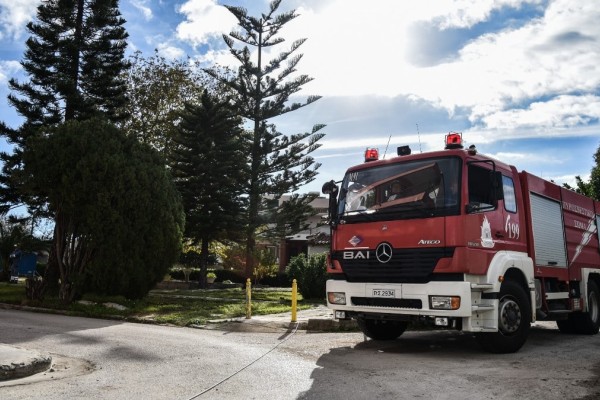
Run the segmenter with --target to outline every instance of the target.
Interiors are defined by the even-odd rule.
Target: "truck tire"
[[[490,333],[478,333],[476,336],[479,343],[486,351],[493,353],[512,353],[518,351],[524,344],[529,334],[531,319],[531,309],[529,301],[525,291],[522,286],[512,281],[504,281],[499,294],[498,325],[498,332]]]
[[[588,283],[588,312],[577,314],[576,327],[577,333],[590,335],[599,333],[600,327],[600,291],[597,284],[595,282],[590,280]]]
[[[562,320],[557,320],[556,322],[560,332],[564,334],[573,334],[577,333],[576,324],[576,322],[574,318],[573,319],[573,314],[569,314],[568,319]]]
[[[357,321],[358,326],[366,336],[374,340],[394,340],[404,333],[409,323],[405,321],[391,321],[359,318]]]
[[[557,324],[561,333],[574,334],[583,334],[590,335],[597,334],[600,329],[600,290],[597,284],[593,281],[588,281],[588,312],[578,312],[569,314],[568,319],[567,320],[557,321]]]

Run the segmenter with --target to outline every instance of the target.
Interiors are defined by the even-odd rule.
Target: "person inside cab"
[[[399,181],[394,181],[390,186],[390,193],[387,199],[388,202],[400,198],[401,185],[400,185]]]

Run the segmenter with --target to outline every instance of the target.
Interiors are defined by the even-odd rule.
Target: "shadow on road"
[[[318,359],[317,366],[311,376],[313,383],[309,390],[299,395],[297,399],[410,399],[417,398],[456,399],[507,399],[512,398],[535,399],[565,399],[590,400],[600,398],[600,363],[597,356],[600,346],[600,341],[595,336],[594,349],[590,349],[589,343],[594,337],[562,334],[556,328],[533,326],[526,344],[519,352],[511,354],[492,354],[482,351],[473,334],[454,331],[411,331],[394,341],[375,341],[367,339],[350,346],[334,348]],[[587,351],[589,360],[569,360],[577,354],[568,352],[569,347],[581,352]],[[581,374],[569,366],[569,362],[579,365],[587,374]],[[593,372],[593,378],[583,378]],[[557,349],[560,342],[565,346]]]

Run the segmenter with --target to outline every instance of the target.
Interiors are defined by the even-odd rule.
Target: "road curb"
[[[10,362],[0,364],[0,382],[10,380],[18,379],[26,377],[48,370],[52,364],[52,356],[42,354],[36,351],[28,350],[16,347],[0,344],[0,355],[2,360],[10,360]]]

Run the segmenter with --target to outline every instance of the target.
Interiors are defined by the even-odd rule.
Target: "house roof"
[[[330,242],[330,234],[323,232],[318,232],[313,234],[307,233],[300,233],[286,237],[286,241],[307,241],[311,245],[328,245]]]

